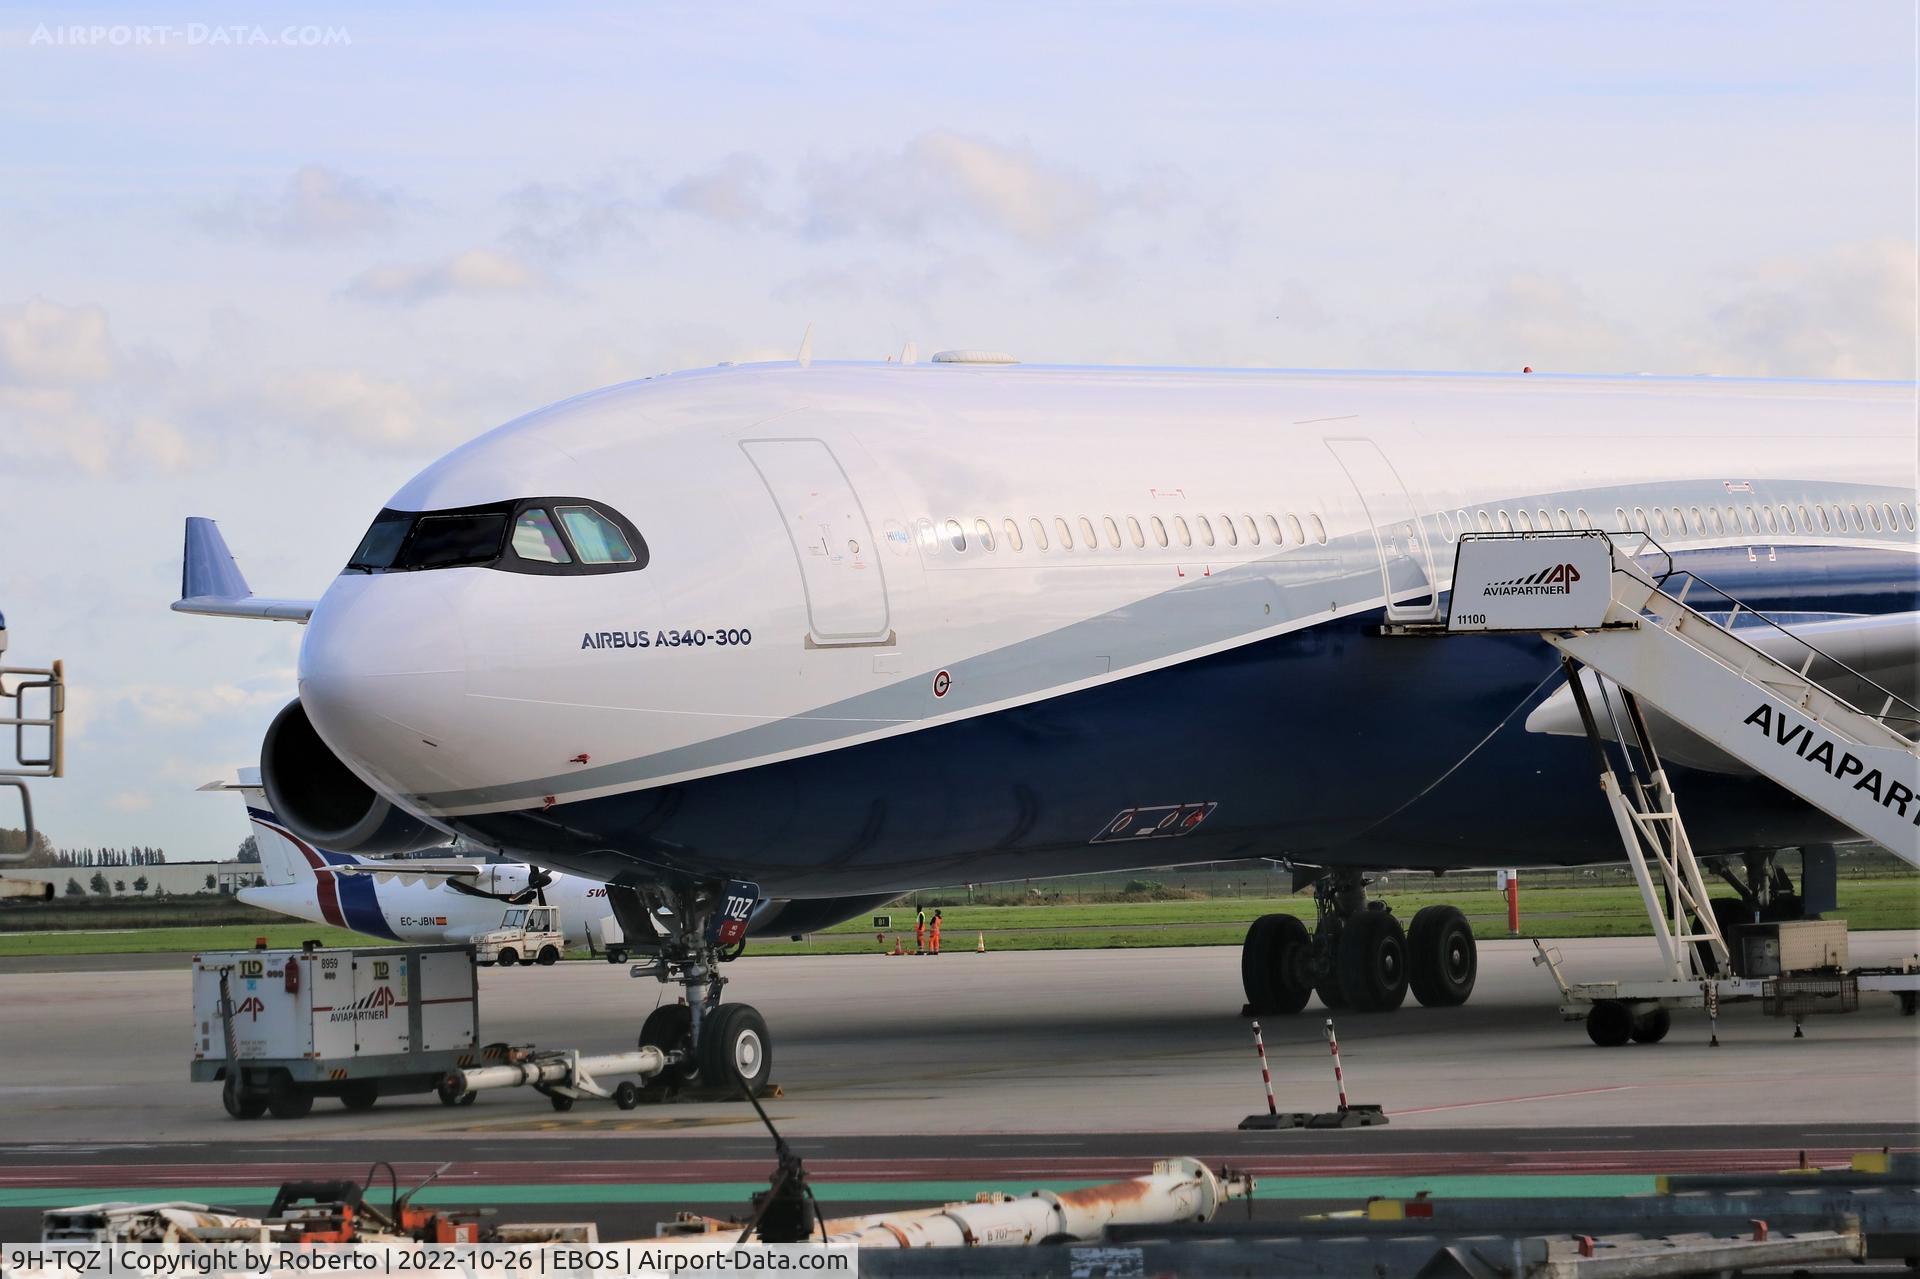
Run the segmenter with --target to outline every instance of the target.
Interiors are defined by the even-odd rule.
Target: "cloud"
[[[533,256],[556,259],[596,250],[614,241],[637,237],[641,229],[641,209],[620,180],[608,178],[582,185],[531,181],[508,195],[505,200],[516,220],[504,238],[509,244]]]
[[[394,222],[399,202],[396,194],[334,170],[307,164],[296,171],[277,195],[267,199],[244,195],[204,212],[199,220],[206,229],[217,232],[239,231],[288,246],[346,241],[389,228]]]
[[[798,177],[805,203],[804,225],[811,234],[823,237],[873,232],[908,238],[942,226],[986,230],[1038,247],[1053,246],[1083,231],[1113,209],[1115,203],[1093,181],[1069,169],[1051,164],[1031,150],[935,130],[911,140],[897,153],[872,154],[843,161],[816,159],[803,166]]]
[[[1838,247],[1806,259],[1771,261],[1754,270],[1706,320],[1703,359],[1713,360],[1712,372],[1845,378],[1914,378],[1917,317],[1920,312],[1920,255],[1913,242],[1878,240]]]
[[[0,437],[7,441],[10,463],[54,459],[98,476],[122,464],[164,471],[180,470],[191,457],[184,435],[159,412],[171,370],[167,362],[150,354],[130,356],[114,344],[106,310],[96,305],[69,306],[40,297],[0,307]]]
[[[366,301],[409,305],[450,296],[481,297],[526,293],[545,287],[544,277],[512,252],[478,247],[429,263],[378,266],[361,273],[343,290],[347,296]]]
[[[765,191],[771,179],[771,170],[764,162],[750,155],[735,153],[710,172],[690,175],[666,189],[661,198],[664,207],[704,218],[731,229],[775,225],[779,220],[766,200]]]
[[[306,432],[327,439],[346,438],[386,446],[402,446],[443,436],[452,427],[428,410],[411,387],[402,382],[380,378],[358,370],[302,370],[269,377],[261,393],[263,413],[291,422]]]
[[[38,297],[19,304],[0,306],[0,385],[40,387],[69,387],[104,381],[112,372],[115,360],[105,311],[97,306],[67,307]]]

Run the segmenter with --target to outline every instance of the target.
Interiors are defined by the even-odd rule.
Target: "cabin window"
[[[1723,534],[1725,530],[1724,524],[1718,508],[1708,508],[1712,530],[1716,534]],[[1736,520],[1736,532],[1737,530],[1737,518]]]
[[[1776,517],[1774,513],[1774,508],[1767,506],[1760,506],[1757,511],[1766,532],[1771,533],[1776,530]]]
[[[1556,526],[1562,530],[1570,530],[1573,526],[1566,508],[1558,508],[1556,512]],[[1584,522],[1584,513],[1582,513],[1582,522]]]
[[[1247,542],[1251,545],[1258,545],[1260,541],[1260,533],[1258,525],[1251,514],[1244,513],[1242,518]]]
[[[1010,551],[1018,552],[1023,549],[1022,539],[1017,520],[1010,518],[1005,518],[1002,527],[1004,540]]]
[[[947,539],[952,548],[958,552],[964,552],[966,548],[966,537],[964,529],[957,520],[948,519],[944,526]]]
[[[1527,532],[1533,531],[1533,525],[1528,511],[1524,508],[1519,508],[1516,513],[1516,519],[1520,531]]]
[[[1852,526],[1855,531],[1866,531],[1867,527],[1858,504],[1850,504],[1848,508],[1852,518]],[[1868,508],[1871,509],[1871,503]]]
[[[1496,511],[1497,520],[1501,531],[1506,532],[1514,531],[1514,522],[1505,508],[1501,508]]]
[[[975,522],[975,530],[976,540],[981,549],[991,553],[995,549],[990,522],[983,518],[977,518]]]
[[[1660,536],[1667,536],[1669,531],[1668,521],[1665,512],[1662,508],[1654,507],[1653,514],[1656,530]]]
[[[1691,522],[1693,530],[1696,534],[1704,534],[1706,530],[1706,523],[1702,516],[1701,508],[1696,506],[1690,508]]]
[[[1154,540],[1159,547],[1166,547],[1170,543],[1165,525],[1160,517],[1152,516],[1149,521],[1152,529]]]
[[[1289,530],[1295,544],[1304,545],[1307,539],[1300,520],[1296,514],[1288,513],[1287,518]]]
[[[1625,508],[1621,507],[1616,507],[1616,513],[1617,531],[1626,532],[1630,530],[1630,526]]]
[[[1488,531],[1492,531],[1493,526],[1488,513],[1484,508],[1477,511],[1477,520],[1480,530],[1484,532]]]
[[[1071,528],[1064,517],[1055,517],[1055,530],[1058,542],[1063,550],[1072,550],[1074,545]]]
[[[1884,520],[1885,528],[1889,531],[1895,531],[1899,527],[1897,518],[1892,503],[1883,503],[1881,508],[1884,514]]]
[[[1279,522],[1273,514],[1267,513],[1264,518],[1270,541],[1277,546],[1282,545],[1284,540]]]
[[[1853,508],[1857,528],[1864,530],[1870,526],[1873,531],[1879,531],[1881,527],[1879,512],[1870,501],[1866,506],[1864,518],[1857,504]],[[1863,518],[1868,522],[1862,523]]]
[[[1678,505],[1671,508],[1673,528],[1677,536],[1684,536],[1687,531],[1687,524],[1683,510]]]
[[[1202,544],[1210,547],[1215,545],[1215,536],[1211,524],[1206,515],[1197,514],[1195,520],[1200,539]]]
[[[1113,517],[1107,515],[1103,520],[1108,543],[1113,548],[1119,548],[1121,544],[1119,528]]]
[[[1233,546],[1238,544],[1238,537],[1233,519],[1228,515],[1222,514],[1220,518],[1220,526],[1221,536],[1227,545]]]
[[[1321,545],[1325,545],[1328,540],[1327,530],[1320,516],[1310,513],[1309,518],[1316,542]]]
[[[1029,522],[1030,531],[1037,550],[1043,552],[1048,549],[1048,542],[1045,522],[1037,517],[1032,517]]]
[[[1912,508],[1904,500],[1900,505],[1902,520],[1907,530],[1913,531],[1915,527],[1915,518]]]
[[[1832,532],[1832,524],[1826,508],[1815,504],[1813,509],[1818,518],[1821,532]]]
[[[1191,547],[1193,539],[1188,525],[1183,516],[1176,515],[1173,519],[1175,533],[1182,547]]]
[[[1088,516],[1083,515],[1077,519],[1081,540],[1081,544],[1086,551],[1097,551],[1098,541],[1094,526]]]
[[[1136,517],[1130,515],[1125,518],[1130,539],[1136,548],[1145,547],[1145,539],[1142,527]]]
[[[1548,511],[1544,508],[1540,508],[1536,513],[1536,527],[1543,532],[1551,529],[1551,518]]]

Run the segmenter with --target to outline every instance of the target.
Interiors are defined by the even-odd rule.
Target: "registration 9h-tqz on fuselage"
[[[440,841],[443,830],[624,889],[629,912],[661,935],[665,967],[712,976],[711,917],[733,883],[784,901],[779,931],[800,931],[917,887],[1262,856],[1317,869],[1330,937],[1314,981],[1333,1002],[1398,1003],[1393,990],[1341,991],[1332,952],[1342,921],[1389,938],[1432,1003],[1465,999],[1459,937],[1406,937],[1365,902],[1360,871],[1611,862],[1622,854],[1583,742],[1534,714],[1563,684],[1557,655],[1534,637],[1507,635],[1422,645],[1380,636],[1383,620],[1431,615],[1444,597],[1462,532],[1593,528],[1647,534],[1686,566],[1782,622],[1846,631],[1855,667],[1911,690],[1918,570],[1912,384],[1031,367],[963,352],[928,363],[762,365],[659,376],[590,393],[526,415],[446,455],[400,488],[318,602],[252,598],[209,524],[190,528],[184,610],[306,619],[298,695],[268,732],[261,764],[275,809],[303,838],[351,853]],[[1846,839],[1849,833],[1762,778],[1698,752],[1681,776],[1697,850],[1742,855]]]

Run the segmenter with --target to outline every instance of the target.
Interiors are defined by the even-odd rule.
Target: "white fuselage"
[[[555,827],[553,863],[609,873],[665,866],[809,879],[784,851],[845,810],[819,857],[852,859],[822,884],[900,888],[962,864],[914,865],[912,842],[966,823],[969,776],[1001,789],[997,761],[924,752],[899,776],[864,762],[840,810],[811,808],[834,754],[1000,716],[1037,749],[1076,749],[1081,723],[1043,724],[1042,708],[1098,705],[1074,696],[1377,616],[1384,606],[1418,614],[1450,581],[1453,542],[1464,528],[1646,529],[1666,548],[1716,564],[1806,564],[1811,575],[1770,591],[1814,616],[1855,609],[1823,602],[1830,556],[1865,563],[1889,611],[1916,579],[1914,388],[1903,385],[1393,374],[1356,375],[884,365],[754,368],[661,377],[582,396],[519,419],[449,454],[399,490],[389,509],[423,513],[544,495],[603,504],[627,517],[645,540],[645,568],[583,577],[474,567],[341,574],[314,611],[300,658],[300,694],[319,733],[356,773],[406,806],[543,859],[542,830]],[[1296,766],[1287,750],[1369,751],[1316,711],[1316,723],[1276,725],[1273,740],[1207,740],[1203,728],[1142,725],[1139,742],[1074,783],[1070,822],[1092,826],[1130,805],[1219,800],[1222,831],[1254,807],[1185,765],[1195,749],[1264,752],[1309,730],[1320,742],[1276,751],[1275,775]],[[1331,849],[1349,826],[1298,826],[1262,815],[1241,850],[1275,855]],[[1428,765],[1412,758],[1371,802],[1384,814],[1461,757],[1450,745]],[[1050,798],[1040,793],[981,823],[979,847],[1019,845],[1021,803],[1045,819]],[[694,819],[670,794],[781,808],[751,827],[736,813]],[[794,779],[725,800],[692,784],[756,774]],[[1422,685],[1391,689],[1410,732],[1420,733]],[[1025,873],[1089,865],[1035,855]]]

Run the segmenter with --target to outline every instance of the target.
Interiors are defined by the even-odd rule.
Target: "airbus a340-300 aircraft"
[[[915,887],[1264,856],[1312,868],[1322,927],[1284,936],[1268,996],[1390,1009],[1412,988],[1425,1003],[1462,1003],[1473,980],[1472,937],[1456,911],[1401,924],[1366,901],[1362,871],[1618,861],[1623,855],[1584,743],[1542,706],[1564,685],[1558,654],[1532,635],[1422,642],[1380,634],[1383,618],[1430,614],[1450,584],[1452,542],[1467,530],[1644,530],[1684,565],[1779,619],[1843,639],[1855,666],[1910,691],[1916,663],[1915,403],[1911,384],[1029,367],[967,351],[920,363],[768,365],[665,375],[593,392],[529,414],[454,450],[400,488],[318,601],[254,598],[209,521],[189,520],[182,611],[306,621],[297,695],[266,732],[261,769],[274,809],[301,838],[348,852],[396,851],[460,835],[530,861],[605,882],[628,938],[663,932],[652,972],[688,983],[689,1003],[656,1011],[642,1033],[698,1070],[734,1066],[763,1081],[770,1041],[752,1008],[721,1003],[718,973],[759,893],[788,899],[778,930],[803,932]],[[1704,749],[1681,772],[1695,850],[1757,858],[1763,889],[1772,851],[1855,838],[1765,779]]]

